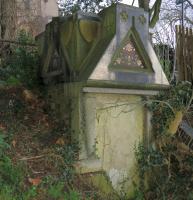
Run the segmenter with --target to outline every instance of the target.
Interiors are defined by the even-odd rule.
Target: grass
[[[55,120],[55,118],[49,116],[45,111],[49,109],[43,99],[29,91],[31,99],[26,97],[26,89],[22,87],[6,87],[0,89],[0,111],[0,200],[87,200],[102,199],[99,192],[89,183],[88,183],[76,173],[73,167],[78,154],[78,147],[76,143],[72,143],[71,139],[69,135],[69,131]]]

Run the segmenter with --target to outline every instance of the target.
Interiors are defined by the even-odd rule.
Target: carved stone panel
[[[130,39],[124,47],[122,47],[122,48],[118,54],[114,62],[114,65],[120,65],[129,69],[130,68],[135,68],[144,69],[145,67],[139,54],[135,46],[131,40]]]
[[[52,56],[51,61],[49,65],[48,73],[49,72],[51,72],[56,71],[61,69],[61,59],[57,51],[58,50],[55,50]]]

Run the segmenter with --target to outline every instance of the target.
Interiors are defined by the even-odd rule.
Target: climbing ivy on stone
[[[193,191],[192,187],[193,181],[192,175],[193,171],[193,157],[192,150],[188,149],[185,145],[181,144],[176,135],[172,135],[168,134],[168,130],[169,126],[175,117],[175,113],[179,111],[185,114],[191,106],[192,98],[193,100],[192,85],[188,82],[179,82],[181,83],[174,84],[167,90],[161,92],[150,101],[149,102],[148,106],[152,114],[152,133],[153,137],[151,142],[148,146],[141,143],[136,146],[135,152],[137,163],[139,179],[140,180],[135,192],[135,199],[144,199],[142,200],[151,199],[157,200],[170,199],[193,199]]]
[[[172,87],[168,90],[160,92],[159,95],[155,96],[152,101],[149,105],[149,108],[153,115],[152,118],[152,124],[154,137],[157,137],[161,135],[167,134],[170,123],[174,120],[176,112],[180,111],[183,113],[185,113],[189,106],[190,102],[192,99],[192,93],[191,84],[188,82],[183,82],[170,86]]]

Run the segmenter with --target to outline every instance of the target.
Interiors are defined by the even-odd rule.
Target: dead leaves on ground
[[[35,178],[28,178],[28,181],[31,185],[36,186],[37,186],[41,183],[42,179],[39,177]]]

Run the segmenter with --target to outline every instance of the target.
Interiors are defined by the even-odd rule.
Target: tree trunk
[[[17,13],[17,9],[16,0],[1,0],[0,3],[0,39],[13,39],[15,34],[16,27]]]
[[[157,0],[155,1],[153,6],[152,7],[151,9],[150,6],[150,0],[138,0],[139,4],[139,7],[143,8],[145,11],[149,12],[150,20],[150,27],[153,28],[158,20],[159,20],[160,7],[161,7],[162,0]]]
[[[139,7],[143,8],[145,11],[149,11],[149,6],[150,0],[138,0],[139,4]]]

